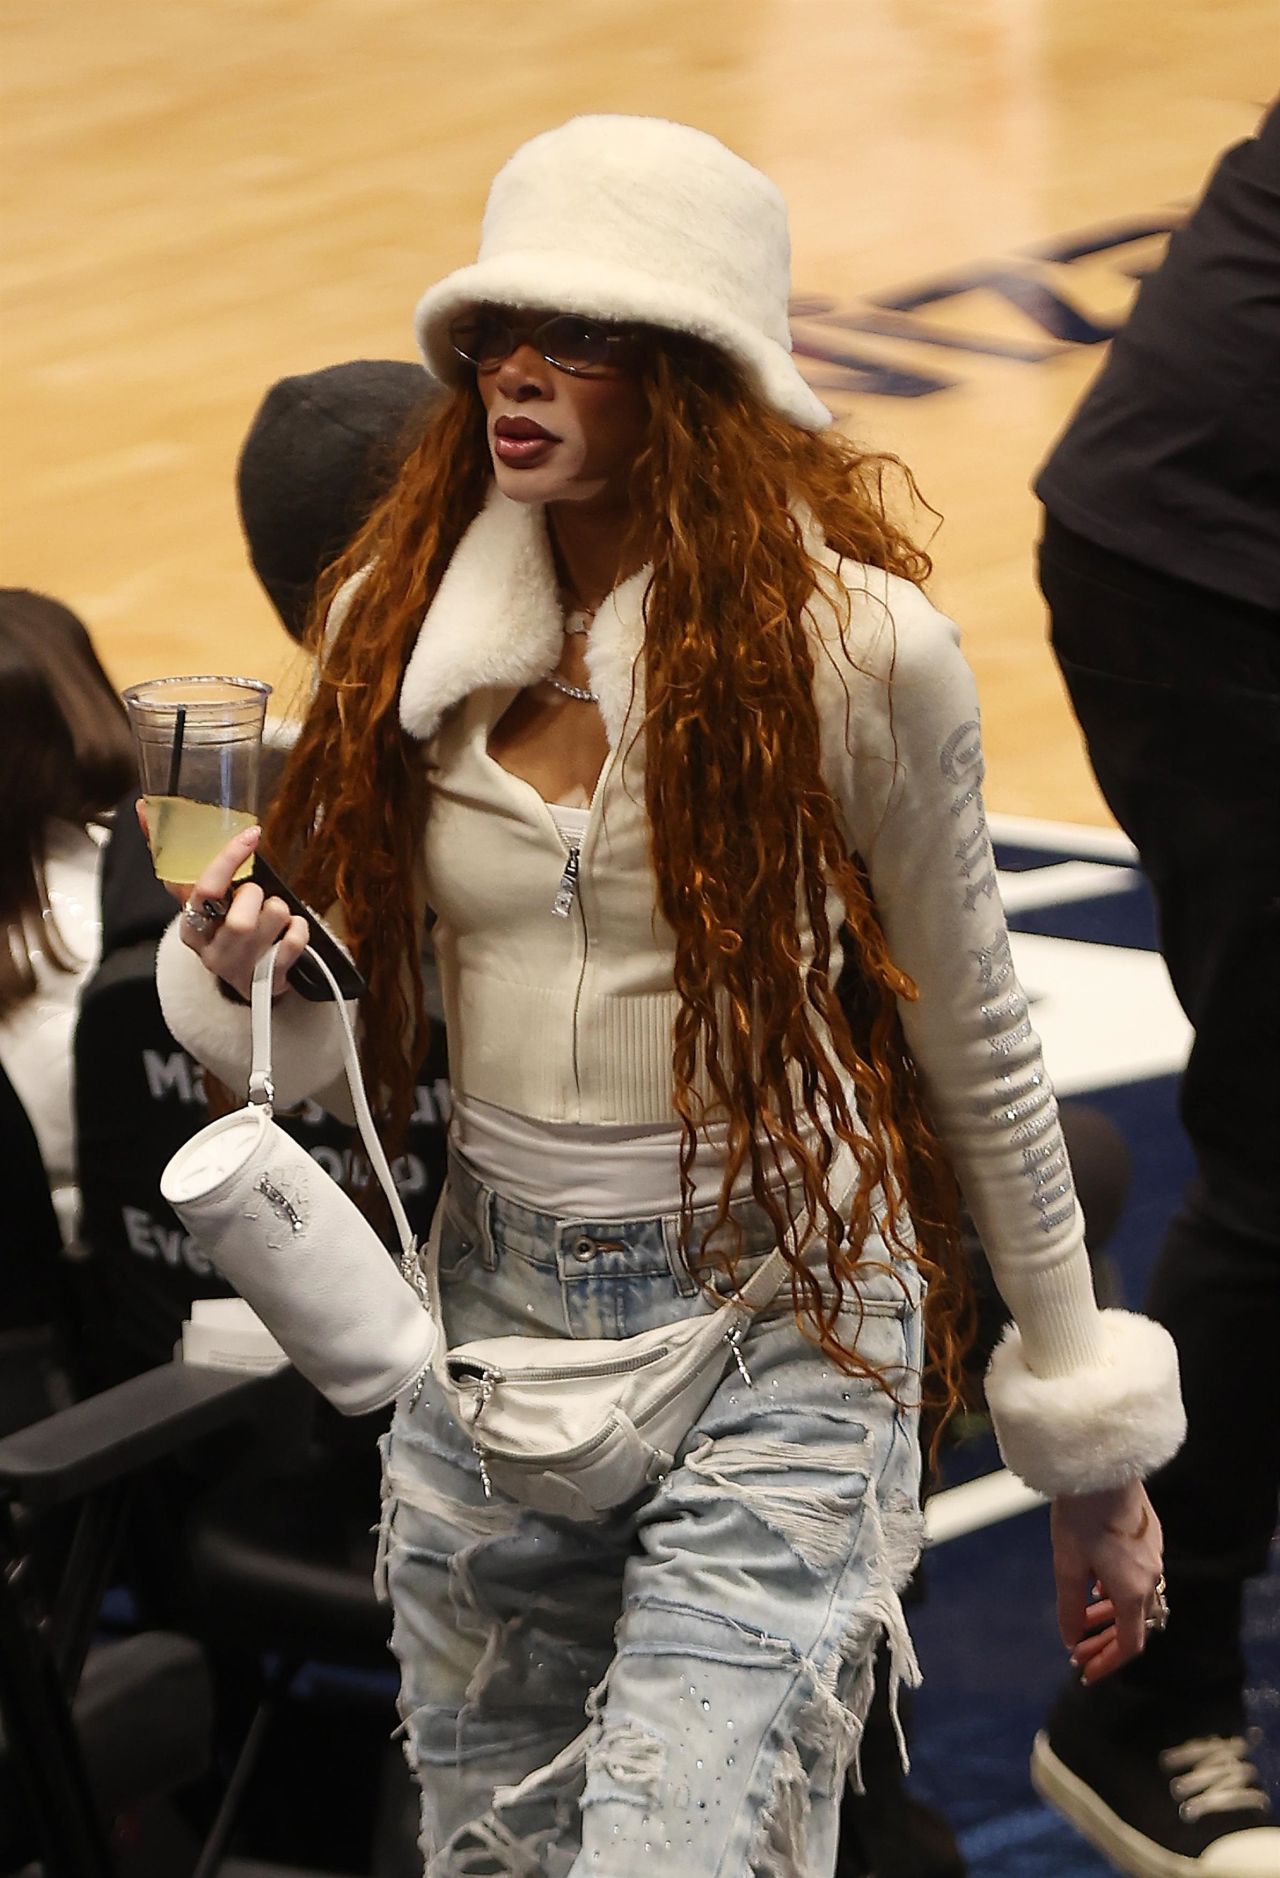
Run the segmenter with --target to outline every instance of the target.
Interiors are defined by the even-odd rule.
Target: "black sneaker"
[[[1030,1773],[1035,1790],[1120,1871],[1134,1878],[1280,1878],[1280,1828],[1269,1823],[1271,1804],[1250,1761],[1247,1735],[1192,1727],[1168,1713],[1167,1705],[1142,1693],[1104,1684],[1094,1691],[1073,1684],[1061,1696],[1033,1747]]]

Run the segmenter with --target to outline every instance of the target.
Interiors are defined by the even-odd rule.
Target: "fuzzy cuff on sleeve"
[[[987,1371],[986,1393],[1001,1454],[1008,1468],[1032,1488],[1050,1497],[1096,1491],[1146,1477],[1172,1458],[1182,1444],[1186,1429],[1175,1346],[1165,1328],[1138,1314],[1108,1309],[1100,1314],[1103,1342],[1101,1361],[1052,1378],[1038,1377],[1025,1362],[1018,1327],[1010,1324],[996,1348]]]
[[[216,979],[182,941],[177,919],[164,933],[157,954],[157,987],[166,1024],[183,1047],[240,1098],[247,1092],[251,1053],[249,1009],[221,996]],[[274,1005],[272,1016],[273,1070],[277,1106],[285,1108],[326,1088],[343,1070],[342,1033],[332,1007],[307,1001],[295,994],[288,994]]]

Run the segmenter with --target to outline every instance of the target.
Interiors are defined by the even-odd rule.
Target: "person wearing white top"
[[[983,811],[977,701],[953,628],[922,595],[929,562],[887,514],[880,484],[890,465],[843,441],[789,357],[786,206],[769,180],[704,133],[655,119],[579,118],[519,149],[492,186],[479,259],[428,290],[417,315],[429,368],[451,386],[387,497],[324,581],[313,625],[319,684],[266,831],[304,900],[331,911],[364,972],[363,1067],[395,1133],[425,1025],[417,959],[430,921],[457,1116],[436,1252],[448,1343],[497,1334],[620,1340],[716,1307],[783,1240],[791,1276],[652,1491],[592,1524],[543,1517],[496,1492],[433,1381],[399,1404],[386,1448],[384,1545],[408,1755],[422,1786],[422,1857],[432,1878],[479,1872],[637,1878],[662,1854],[681,1872],[832,1874],[841,1781],[857,1753],[881,1638],[896,1682],[916,1673],[899,1594],[919,1549],[917,1420],[926,1334],[942,1392],[955,1398],[963,1279],[945,1163],[954,1167],[1015,1320],[993,1361],[988,1394],[1008,1464],[1052,1498],[1060,1629],[1083,1675],[1096,1680],[1133,1656],[1163,1612],[1159,1536],[1141,1481],[1182,1439],[1176,1366],[1167,1337],[1141,1317],[1097,1309],[1051,1089],[1010,956]],[[326,1090],[339,1066],[336,1014],[286,990],[308,923],[232,876],[259,839],[250,830],[177,894],[185,908],[161,943],[157,979],[172,1030],[227,1083],[244,1085],[253,964],[276,942],[275,1083],[281,1101]],[[834,990],[847,958],[865,992],[852,1024]]]

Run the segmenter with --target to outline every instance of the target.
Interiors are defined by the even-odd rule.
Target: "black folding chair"
[[[285,1396],[298,1382],[289,1372],[251,1378],[169,1363],[0,1439],[0,1868],[11,1873],[35,1861],[42,1878],[111,1878],[142,1866],[119,1859],[111,1844],[114,1822],[197,1777],[209,1764],[213,1704],[204,1653],[192,1639],[161,1631],[102,1640],[102,1600],[120,1565],[133,1489],[156,1463],[234,1428],[251,1434],[278,1421]]]

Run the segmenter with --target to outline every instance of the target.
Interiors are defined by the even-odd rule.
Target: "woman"
[[[78,1208],[72,1101],[72,1036],[81,985],[96,962],[100,943],[99,878],[102,847],[111,810],[135,782],[134,756],[124,708],[103,671],[84,625],[69,609],[49,597],[21,589],[0,589],[0,789],[5,830],[0,859],[0,1061],[33,1124],[65,1243],[75,1236]]]
[[[497,1333],[619,1339],[711,1308],[785,1242],[792,1285],[754,1324],[724,1379],[661,1484],[595,1524],[540,1517],[494,1492],[433,1384],[397,1411],[386,1452],[384,1543],[409,1756],[423,1786],[422,1850],[430,1873],[639,1873],[664,1854],[681,1873],[831,1873],[838,1788],[859,1741],[877,1641],[888,1636],[895,1678],[916,1673],[897,1594],[919,1551],[916,1432],[926,1279],[932,1361],[949,1387],[957,1374],[962,1306],[935,1141],[955,1166],[1018,1324],[995,1362],[990,1397],[1010,1464],[1053,1496],[1062,1635],[1090,1679],[1132,1656],[1159,1612],[1159,1536],[1140,1481],[1180,1440],[1176,1368],[1163,1334],[1141,1319],[1096,1311],[1052,1099],[1010,959],[982,813],[976,703],[952,630],[918,589],[929,565],[884,512],[879,465],[840,441],[789,358],[786,208],[768,180],[702,133],[658,120],[585,117],[524,145],[493,184],[479,260],[431,288],[417,311],[426,360],[453,388],[389,497],[332,571],[321,611],[319,688],[267,831],[311,904],[337,907],[370,987],[362,1009],[365,1068],[399,1127],[424,1022],[417,962],[428,905],[448,1027],[454,1145],[436,1252],[449,1344]],[[160,985],[173,1029],[233,1085],[247,1075],[247,1022],[212,982],[245,996],[254,963],[276,941],[280,1095],[314,1092],[338,1070],[335,1017],[281,989],[307,925],[250,887],[217,912],[253,830],[204,873],[162,946]],[[834,988],[846,953],[858,977],[857,1045]]]

